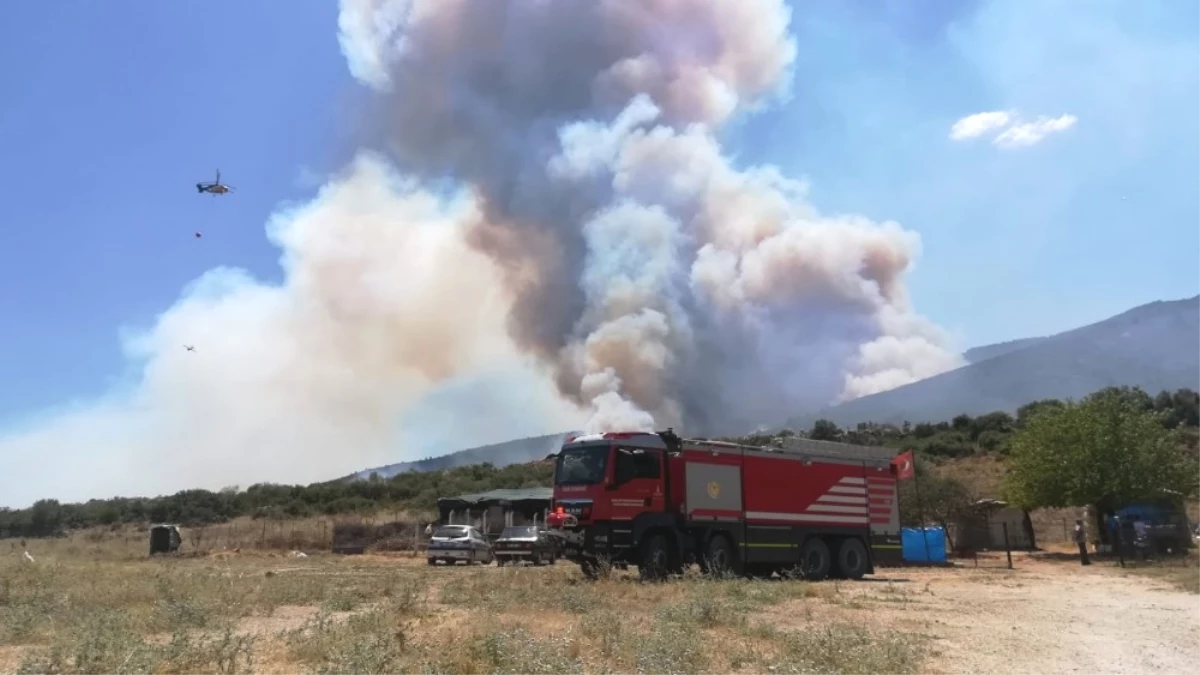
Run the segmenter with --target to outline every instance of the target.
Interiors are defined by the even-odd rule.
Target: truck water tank
[[[946,562],[946,541],[945,532],[942,527],[929,527],[924,529],[924,535],[921,528],[902,528],[901,533],[901,540],[902,556],[905,561],[912,562],[927,562],[942,563]]]

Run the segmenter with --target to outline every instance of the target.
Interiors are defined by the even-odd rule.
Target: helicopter
[[[200,182],[195,184],[199,193],[207,192],[213,195],[225,194],[235,189],[220,182],[220,172],[218,168],[216,172],[216,177],[215,181],[208,183]]]

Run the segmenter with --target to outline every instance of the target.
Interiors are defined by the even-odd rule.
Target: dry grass
[[[971,494],[979,498],[999,498],[1005,469],[1003,463],[995,455],[974,455],[948,461],[936,467],[935,474],[957,480],[965,486]]]
[[[424,538],[421,529],[433,516],[426,514],[413,514],[401,511],[380,513],[365,517],[350,516],[281,520],[240,518],[224,523],[199,527],[181,527],[182,543],[181,550],[187,552],[206,552],[226,550],[301,551],[328,551],[332,547],[334,530],[339,523],[353,523],[399,531],[400,535],[392,537],[404,542],[371,542],[389,544],[391,548],[401,548],[396,544]],[[35,557],[42,553],[63,557],[85,557],[107,560],[120,559],[133,560],[144,559],[148,552],[147,529],[143,526],[116,525],[111,527],[72,532],[69,536],[55,539],[31,539],[24,542]],[[22,550],[21,541],[9,539],[0,541],[0,555],[11,552],[19,554]]]
[[[1167,557],[1162,559],[1143,562],[1128,561],[1126,567],[1121,570],[1126,573],[1155,579],[1177,589],[1200,595],[1200,552],[1196,549],[1190,549],[1186,557]]]
[[[641,584],[627,571],[590,584],[569,564],[540,568],[431,568],[405,555],[336,556],[317,553],[303,559],[268,553],[229,553],[149,559],[132,553],[134,545],[118,537],[82,545],[68,541],[37,542],[34,564],[6,554],[0,559],[0,672],[85,673],[279,672],[356,673],[411,672],[450,673],[669,672],[916,672],[922,663],[921,641],[894,632],[882,633],[870,629],[863,609],[875,602],[896,602],[897,590],[883,584],[859,584],[854,599],[842,592],[847,584],[705,579],[695,576],[664,584]]]

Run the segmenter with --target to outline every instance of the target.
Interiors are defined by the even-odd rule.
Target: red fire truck
[[[636,565],[644,579],[660,579],[695,563],[705,572],[764,576],[797,569],[806,579],[857,578],[873,573],[876,565],[901,561],[900,533],[892,450],[796,438],[784,439],[784,447],[755,447],[715,441],[682,439],[670,429],[663,432],[606,433],[568,437],[556,459],[553,505],[547,524],[563,541],[564,556],[579,563],[586,576],[595,577],[602,560],[618,566]]]

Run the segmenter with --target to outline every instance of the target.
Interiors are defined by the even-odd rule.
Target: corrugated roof
[[[439,505],[446,502],[454,502],[468,504],[493,503],[503,501],[551,501],[553,494],[553,489],[548,487],[540,487],[536,488],[510,489],[498,489],[480,493],[460,495],[455,497],[442,498],[438,500]]]

